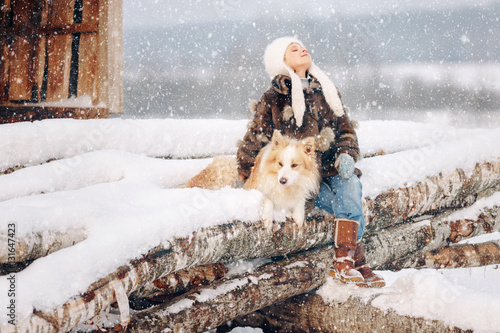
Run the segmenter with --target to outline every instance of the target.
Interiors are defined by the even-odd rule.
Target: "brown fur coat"
[[[254,107],[255,114],[242,141],[239,143],[237,152],[238,172],[246,177],[249,176],[258,152],[269,142],[275,129],[279,130],[282,134],[299,140],[311,136],[315,138],[318,163],[321,167],[321,173],[323,177],[333,176],[338,173],[334,165],[337,156],[342,153],[348,153],[357,161],[359,157],[359,150],[357,136],[345,110],[344,115],[337,117],[328,105],[322,92],[319,82],[313,77],[309,87],[304,90],[306,109],[303,119],[303,125],[299,128],[296,123],[291,106],[291,80],[289,76],[283,75],[277,75],[272,81],[272,87],[264,93],[259,101]],[[356,168],[355,172],[359,177],[362,173]]]

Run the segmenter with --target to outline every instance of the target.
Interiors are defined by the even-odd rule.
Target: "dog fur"
[[[274,209],[279,209],[291,214],[292,218],[299,227],[303,226],[306,201],[314,197],[319,190],[321,178],[315,154],[315,141],[313,137],[309,137],[300,141],[283,136],[279,131],[275,130],[271,140],[257,155],[254,166],[249,177],[243,185],[243,189],[256,189],[263,193],[264,197],[262,205],[262,218],[266,228],[271,228]],[[226,186],[235,187],[238,179],[236,161],[234,157],[224,156],[216,156],[211,164],[187,182],[186,187],[199,187],[209,189],[219,189]]]
[[[244,184],[244,189],[256,189],[262,192],[264,196],[262,211],[262,218],[266,227],[271,228],[274,209],[280,209],[289,212],[297,225],[301,227],[304,221],[306,201],[316,195],[319,189],[320,181],[320,175],[316,159],[314,138],[310,137],[299,141],[284,136],[275,129],[271,142],[262,149],[257,156],[250,176]]]
[[[232,156],[220,155],[214,157],[212,162],[198,174],[188,180],[184,187],[190,187],[188,188],[196,187],[213,190],[218,190],[227,186],[236,187],[238,176],[236,159]]]

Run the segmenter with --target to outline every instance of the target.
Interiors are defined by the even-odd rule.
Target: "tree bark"
[[[170,301],[135,313],[126,332],[138,332],[161,331],[169,329],[175,332],[202,332],[216,327],[241,315],[249,313],[296,295],[307,292],[323,284],[326,278],[326,273],[334,255],[334,247],[325,247],[292,256],[288,259],[268,264],[256,269],[254,273],[236,277],[227,281],[217,281],[209,287],[201,289]]]
[[[450,174],[429,177],[415,185],[397,189],[392,189],[378,195],[374,198],[365,197],[365,215],[367,222],[366,232],[373,232],[401,222],[409,218],[423,215],[430,212],[436,212],[443,209],[464,207],[474,203],[478,195],[495,189],[500,190],[500,160],[491,162],[478,163],[471,172],[457,169]]]
[[[211,264],[209,265],[203,265],[180,270],[146,284],[141,295],[137,295],[139,297],[146,298],[155,302],[162,301],[187,292],[192,289],[199,286],[208,285],[214,281],[222,279],[227,272],[227,267],[223,264]],[[132,297],[137,296],[133,294],[130,296]]]
[[[297,333],[320,332],[328,333],[355,332],[417,332],[421,333],[472,332],[455,327],[451,327],[439,321],[399,315],[393,311],[383,311],[352,296],[345,303],[333,305],[326,304],[320,295],[315,294],[300,295],[248,315],[237,318],[232,322],[238,326],[250,326],[262,328],[265,333],[279,333],[292,332]]]
[[[399,270],[403,268],[434,268],[438,269],[443,268],[474,267],[478,267],[500,263],[500,241],[492,241],[478,244],[463,244],[445,247],[437,250],[429,251],[394,261],[385,267],[390,270]]]
[[[333,242],[333,217],[316,216],[307,220],[301,230],[296,229],[296,225],[289,221],[282,223],[279,229],[274,232],[263,228],[261,223],[247,223],[237,221],[229,224],[210,227],[195,233],[189,238],[180,238],[172,240],[169,248],[157,247],[142,259],[131,263],[93,284],[84,295],[78,296],[52,311],[36,312],[18,325],[19,331],[28,331],[65,332],[97,316],[116,301],[116,290],[124,290],[125,295],[147,295],[155,281],[169,274],[191,266],[229,262],[241,259],[266,258],[287,254]],[[404,253],[414,253],[415,249],[428,250],[433,247],[440,247],[449,241],[453,224],[448,221],[437,223],[408,224],[386,230],[366,238],[366,253],[368,262],[377,264],[388,261],[392,258],[398,258]],[[498,206],[490,211],[484,210],[476,223],[470,221],[466,223],[474,226],[472,232],[467,228],[456,227],[455,233],[465,231],[464,237],[469,237],[498,229]],[[395,239],[402,244],[413,243],[412,247],[403,247],[395,252]],[[460,238],[457,233],[454,238]]]
[[[500,206],[486,207],[473,207],[478,213],[475,219],[469,219],[465,221],[449,219],[450,214],[468,209],[453,210],[431,218],[426,222],[408,223],[388,228],[364,237],[366,251],[365,255],[369,266],[373,268],[382,268],[386,270],[399,270],[403,268],[409,268],[414,266],[401,266],[399,258],[412,258],[417,255],[443,248],[454,242],[494,231],[500,231]],[[223,277],[224,265],[216,264],[214,265],[197,266],[185,270],[181,270],[147,284],[142,289],[142,294],[134,293],[132,297],[145,297],[155,301],[163,299],[168,299],[187,291],[199,285],[204,281],[210,282]],[[487,262],[493,263],[495,259],[488,257]]]
[[[414,223],[406,223],[388,228],[364,237],[366,260],[372,268],[387,270],[392,270],[406,268],[402,263],[404,258],[439,249],[461,240],[496,231],[500,231],[500,206],[490,207],[477,205],[473,207],[477,212],[477,217],[464,220],[453,218],[452,212],[462,212],[468,209],[455,210],[432,217],[428,220]]]
[[[150,286],[155,281],[169,274],[188,267],[207,264],[224,263],[241,259],[266,258],[282,255],[332,243],[334,227],[333,217],[318,215],[307,220],[302,229],[298,230],[295,224],[289,221],[281,224],[279,229],[273,232],[263,228],[261,223],[249,223],[237,221],[224,225],[215,226],[201,230],[189,238],[178,238],[171,241],[169,248],[159,247],[153,249],[141,260],[132,262],[93,284],[84,295],[78,296],[52,311],[36,312],[18,325],[19,329],[28,331],[65,332],[82,323],[98,315],[116,301],[116,290],[129,296],[133,293],[139,296],[150,292]],[[442,176],[430,178],[416,186],[405,189],[393,190],[373,200],[380,200],[380,204],[376,205],[368,199],[369,215],[373,225],[367,229],[373,232],[410,216],[448,206],[468,204],[475,191],[484,192],[498,185],[500,176],[500,162],[478,164],[472,173],[467,176],[461,169],[449,176]],[[386,230],[366,239],[368,262],[375,266],[383,267],[383,263],[414,252],[419,249],[428,251],[433,246],[440,247],[445,243],[459,237],[464,228],[451,229],[452,223],[443,222],[439,228],[422,224],[404,226],[403,229]],[[485,231],[490,232],[498,225],[496,215],[492,212],[489,217],[486,212],[477,223],[463,222],[475,229],[467,235],[474,235],[481,232],[479,226]],[[394,236],[398,233],[397,243],[413,243],[412,247],[403,246],[394,252]],[[395,205],[393,214],[388,208],[391,203]],[[408,237],[407,231],[416,236],[412,238]],[[433,195],[435,190],[440,195]],[[438,199],[438,204],[431,202]],[[400,231],[406,228],[406,232]]]
[[[367,220],[366,233],[369,234],[401,222],[409,218],[448,208],[455,208],[470,205],[475,201],[478,194],[483,194],[500,187],[500,161],[496,162],[477,164],[474,170],[467,175],[464,171],[459,169],[448,175],[444,175],[428,178],[414,186],[386,191],[373,198],[365,197],[365,215]],[[32,260],[76,243],[86,238],[83,230],[73,229],[63,233],[48,231],[18,239],[16,246],[16,261]],[[0,249],[7,249],[7,235],[0,235]],[[7,263],[7,253],[0,252],[0,263]]]
[[[12,258],[7,251],[0,251],[0,263],[6,263],[19,262],[36,259],[47,255],[51,253],[70,246],[85,240],[87,236],[85,230],[81,229],[71,229],[64,232],[52,231],[44,231],[37,233],[31,234],[21,238],[15,238],[15,246],[13,247],[15,250],[13,260],[8,258]],[[8,249],[8,237],[4,234],[0,234],[0,249]]]
[[[318,215],[313,218],[308,218],[300,230],[290,221],[282,223],[276,232],[264,228],[262,223],[252,223],[236,221],[225,225],[219,225],[203,229],[186,238],[177,238],[171,241],[169,249],[159,246],[153,249],[143,259],[134,261],[122,267],[90,286],[84,295],[76,296],[66,303],[50,311],[37,312],[17,325],[20,331],[66,332],[98,315],[116,301],[115,289],[123,290],[127,296],[135,292],[137,296],[148,292],[148,285],[158,279],[181,269],[198,265],[233,262],[240,259],[267,258],[283,255],[333,242],[333,216],[327,216]],[[35,321],[37,326],[32,326],[34,322],[33,316],[44,319]]]

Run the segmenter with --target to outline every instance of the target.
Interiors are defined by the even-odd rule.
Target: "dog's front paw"
[[[273,206],[274,208],[272,201],[266,197],[265,197],[262,204],[262,210],[261,215],[265,229],[271,229],[273,225]]]
[[[292,217],[298,229],[301,229],[304,223],[304,211],[300,209],[296,209],[292,214]]]
[[[299,218],[295,219],[294,217],[295,225],[296,225],[298,229],[302,229],[304,222],[304,218],[302,217],[303,218]]]

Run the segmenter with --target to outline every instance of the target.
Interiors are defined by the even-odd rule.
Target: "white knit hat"
[[[290,75],[292,83],[292,108],[298,127],[302,126],[304,111],[305,113],[305,103],[302,85],[299,76],[285,63],[284,58],[286,50],[290,44],[297,43],[304,47],[302,43],[296,37],[283,37],[275,40],[267,46],[264,55],[264,64],[267,72],[273,79],[277,74]],[[318,79],[322,87],[323,93],[328,104],[337,117],[341,117],[344,113],[343,107],[335,86],[326,75],[313,62],[308,72]]]

